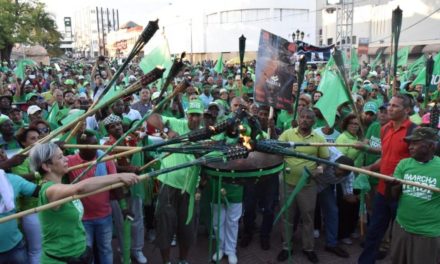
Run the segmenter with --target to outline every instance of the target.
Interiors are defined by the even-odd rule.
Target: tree
[[[0,61],[7,60],[9,63],[12,50],[15,43],[28,44],[33,45],[37,44],[41,45],[47,49],[49,53],[54,53],[59,47],[62,37],[61,33],[58,32],[56,24],[52,16],[45,11],[45,4],[36,0],[22,1],[0,0]]]

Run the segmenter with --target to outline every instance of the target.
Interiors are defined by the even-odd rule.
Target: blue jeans
[[[24,240],[21,240],[15,247],[10,250],[9,251],[0,253],[0,263],[17,264],[28,263],[28,259],[25,245]]]
[[[269,238],[272,229],[274,218],[274,212],[278,197],[279,185],[278,173],[273,175],[267,176],[256,183],[249,183],[244,186],[244,200],[243,204],[244,210],[244,232],[248,235],[252,235],[254,231],[257,205],[259,205],[262,209],[263,214],[262,223],[260,229],[260,238]]]
[[[334,185],[330,185],[318,194],[318,200],[322,210],[323,215],[326,234],[326,245],[332,247],[337,246],[338,240],[337,235],[338,237],[338,209]]]
[[[110,215],[102,218],[92,220],[88,220],[82,221],[86,232],[87,245],[93,249],[93,242],[96,241],[97,243],[97,247],[99,258],[100,264],[109,264],[113,263],[113,255],[111,243],[112,239],[112,218],[111,213]]]
[[[24,236],[26,240],[27,252],[29,264],[39,264],[41,256],[42,250],[42,232],[37,212],[23,217],[22,220],[22,224]]]
[[[375,263],[380,244],[391,220],[395,220],[394,219],[396,215],[397,205],[397,201],[393,200],[387,200],[381,193],[376,193],[374,200],[373,208],[373,212],[368,227],[363,251],[360,256],[358,260],[358,264],[371,264]]]

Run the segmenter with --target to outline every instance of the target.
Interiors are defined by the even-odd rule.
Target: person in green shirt
[[[91,263],[91,249],[86,247],[86,235],[82,222],[83,208],[80,200],[75,200],[63,204],[56,207],[39,212],[39,218],[43,235],[41,264],[57,264],[76,261],[75,263]],[[113,184],[122,182],[127,185],[133,185],[139,181],[139,177],[135,174],[129,173],[112,174],[105,177],[95,177],[84,180],[74,184],[67,185],[62,183],[62,176],[68,172],[67,158],[63,154],[62,150],[55,143],[45,143],[43,144],[38,144],[32,148],[29,155],[30,161],[30,165],[33,171],[39,172],[45,182],[42,186],[38,198],[39,206],[44,205],[70,196],[92,192],[106,186]]]
[[[18,142],[15,137],[15,132],[14,130],[12,121],[6,116],[0,116],[0,135],[1,133],[0,142],[0,146],[5,150],[9,150],[22,148]]]
[[[157,232],[155,243],[160,249],[163,263],[170,263],[170,245],[174,235],[176,233],[179,247],[179,263],[187,263],[187,259],[191,245],[194,240],[195,228],[195,222],[194,217],[188,217],[193,215],[195,204],[195,193],[199,182],[200,166],[193,166],[188,168],[178,170],[160,175],[158,179],[162,184],[158,197],[158,201],[155,215],[157,226]],[[204,105],[202,101],[195,99],[188,102],[187,119],[179,119],[153,114],[148,118],[148,124],[166,134],[170,138],[185,134],[200,127],[203,119]],[[165,168],[192,161],[195,159],[194,155],[175,153],[161,160],[161,167]]]
[[[283,248],[276,258],[281,262],[286,260],[289,255],[289,244],[292,238],[293,232],[293,226],[292,221],[295,210],[299,208],[300,217],[302,224],[301,240],[302,239],[303,252],[311,262],[315,263],[319,261],[314,249],[314,239],[313,235],[314,223],[314,215],[317,196],[317,190],[315,181],[311,180],[297,195],[291,207],[286,212],[285,220],[287,223],[283,236]],[[298,127],[289,129],[280,135],[279,140],[282,141],[292,142],[326,143],[325,139],[312,130],[316,117],[314,111],[308,108],[304,108],[298,115]],[[305,168],[309,169],[313,174],[321,172],[323,168],[319,168],[316,162],[293,157],[285,157],[286,166],[291,169],[289,174],[285,175],[283,185],[280,190],[281,195],[286,197],[281,197],[281,207],[283,206],[287,198],[294,189],[298,182]],[[294,150],[308,155],[326,159],[329,159],[329,152],[327,147],[298,147]]]
[[[397,213],[395,223],[393,227],[391,258],[393,264],[402,263],[416,263],[433,264],[440,263],[440,193],[426,189],[396,182],[393,187],[395,196],[400,195],[398,203]],[[421,127],[414,130],[412,134],[404,139],[409,143],[409,150],[411,157],[401,160],[398,164],[393,174],[395,178],[413,182],[432,187],[440,188],[440,157],[435,156],[436,145],[439,140],[437,130],[426,127]]]

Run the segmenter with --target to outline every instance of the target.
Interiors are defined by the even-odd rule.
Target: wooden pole
[[[173,153],[166,153],[166,154],[158,158],[156,158],[150,161],[146,164],[139,168],[139,171],[141,171],[156,163],[158,161],[171,155]]]
[[[126,156],[131,155],[138,152],[142,150],[142,148],[137,148],[135,147],[130,150],[113,155],[105,156],[107,157],[102,158],[100,162],[103,162],[111,160],[120,158]],[[78,169],[92,165],[96,163],[96,161],[94,160],[92,161],[91,161],[83,163],[70,167],[69,168],[69,172],[73,170]]]
[[[74,149],[93,149],[100,150],[107,149],[111,147],[111,145],[100,145],[82,144],[65,144],[64,143],[63,148]],[[137,148],[142,148],[140,147],[121,146],[117,146],[113,148],[113,151],[119,151],[119,152],[131,150]]]

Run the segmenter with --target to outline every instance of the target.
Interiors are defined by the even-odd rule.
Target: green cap
[[[37,97],[39,96],[35,93],[28,93],[27,95],[26,93],[25,100],[28,101],[33,97]]]
[[[366,112],[371,112],[375,114],[377,113],[378,108],[376,104],[377,103],[372,102],[368,102],[364,104],[363,110],[366,114]]]
[[[372,88],[371,84],[365,84],[364,83],[363,88],[369,92],[373,91],[372,90]]]
[[[405,137],[405,141],[410,141],[429,140],[438,141],[439,139],[439,137],[436,130],[432,128],[428,127],[418,127],[420,128],[416,128],[413,132],[412,135]]]
[[[189,114],[203,114],[204,110],[204,106],[201,100],[195,99],[190,101],[189,104],[187,112]]]
[[[70,79],[66,79],[64,82],[65,85],[74,85],[75,84],[74,80]]]
[[[9,117],[8,117],[5,115],[0,115],[0,125],[7,121],[8,120],[10,120]]]

